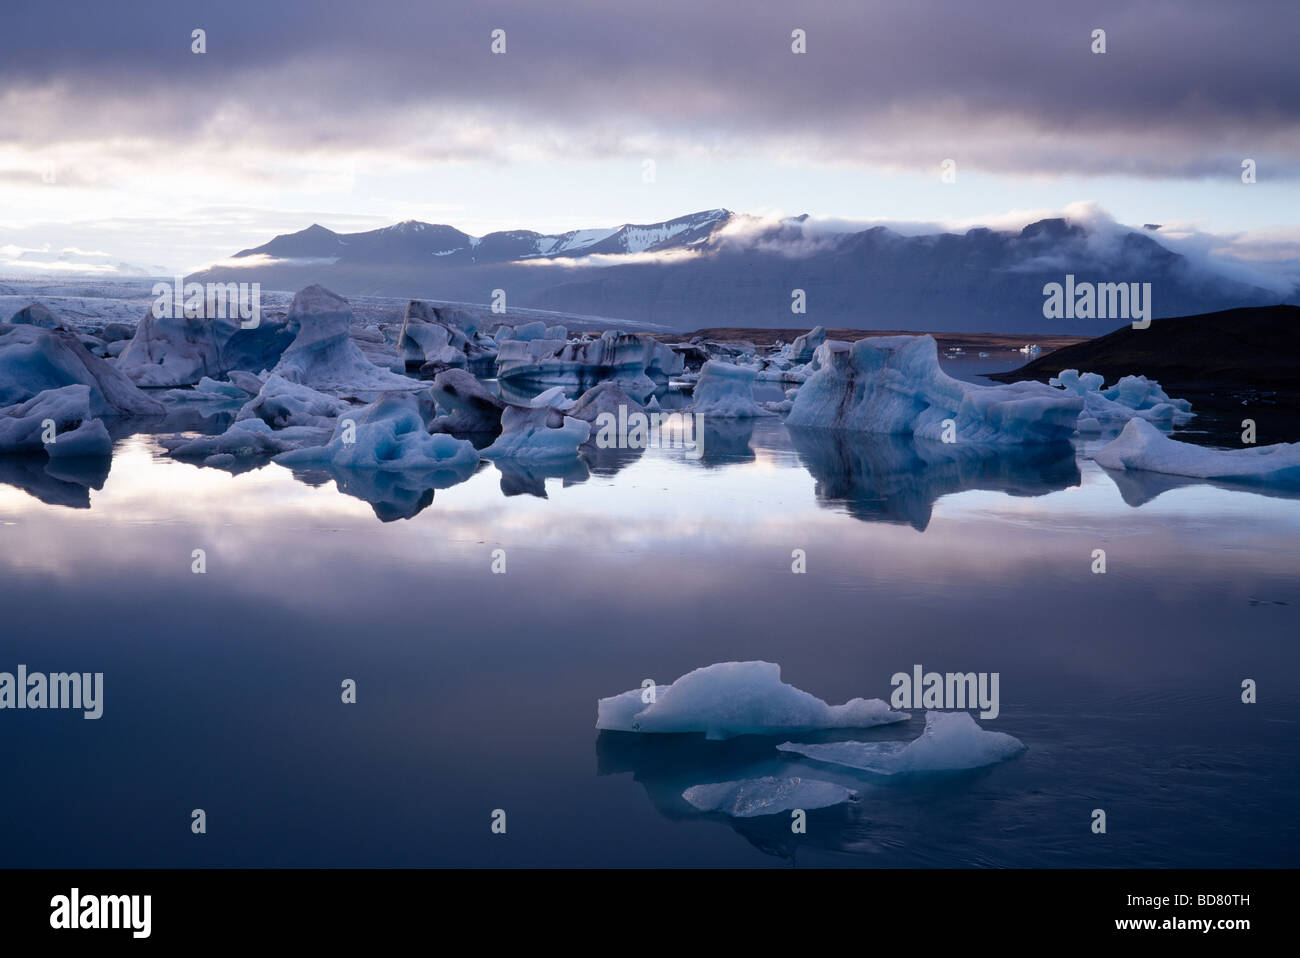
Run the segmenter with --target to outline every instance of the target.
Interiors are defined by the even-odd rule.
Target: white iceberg
[[[0,406],[24,402],[46,391],[73,385],[87,386],[90,416],[158,415],[165,412],[164,406],[144,393],[111,363],[91,355],[73,334],[62,330],[49,330],[33,325],[0,325]]]
[[[440,470],[451,472],[471,471],[479,461],[479,456],[471,443],[443,433],[428,434],[420,403],[414,395],[403,393],[385,393],[373,403],[358,411],[340,417],[328,442],[322,446],[300,449],[277,456],[275,462],[288,466],[328,465],[348,469],[401,470],[405,469]]]
[[[1103,389],[1104,377],[1094,373],[1081,373],[1074,369],[1067,369],[1048,381],[1050,386],[1061,388],[1069,394],[1083,398],[1084,402],[1078,425],[1080,432],[1095,432],[1108,426],[1117,427],[1134,418],[1141,418],[1149,421],[1173,424],[1187,421],[1192,415],[1190,401],[1169,397],[1157,382],[1142,376],[1125,376],[1112,387]]]
[[[1094,452],[1091,458],[1105,468],[1116,470],[1138,470],[1204,479],[1217,479],[1291,485],[1300,484],[1300,443],[1285,443],[1232,450],[1211,449],[1171,439],[1150,423],[1141,419],[1132,419],[1118,437]]]
[[[27,401],[0,409],[0,453],[45,452],[50,458],[99,457],[112,455],[112,444],[105,425],[91,414],[91,388],[84,384],[74,384],[44,391]],[[44,440],[50,437],[54,440],[48,443]]]
[[[800,777],[781,778],[767,776],[759,778],[698,785],[687,788],[681,796],[697,810],[706,813],[720,813],[736,818],[748,818],[791,811],[795,809],[810,810],[834,806],[856,798],[856,792],[835,783]]]
[[[1074,434],[1085,400],[1042,383],[1029,381],[988,387],[951,378],[940,369],[934,338],[927,336],[868,337],[851,345],[831,340],[819,347],[815,359],[817,371],[810,375],[795,398],[788,420],[789,425],[915,436],[943,441],[946,432],[945,421],[952,420],[955,442],[1005,443],[1046,442],[1067,439]]]
[[[692,411],[710,418],[727,419],[750,418],[773,415],[768,410],[761,407],[753,400],[753,386],[755,371],[749,368],[716,360],[710,360],[704,364],[694,390]]]
[[[761,661],[719,663],[697,669],[670,684],[655,687],[653,702],[645,702],[649,689],[640,688],[599,700],[596,729],[648,733],[704,733],[708,739],[722,739],[740,735],[776,735],[794,731],[839,728],[865,728],[908,720],[909,714],[891,710],[883,700],[855,698],[842,705],[831,706],[819,698],[781,681],[779,665]]]
[[[998,763],[1014,757],[1027,749],[1022,742],[1009,734],[983,730],[968,713],[928,711],[926,715],[926,724],[921,736],[910,742],[837,742],[817,744],[784,743],[777,748],[784,752],[798,754],[819,761],[883,775],[955,771],[977,768]]]

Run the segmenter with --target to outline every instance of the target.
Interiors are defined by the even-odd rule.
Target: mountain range
[[[1042,219],[1017,230],[973,229],[908,236],[883,226],[835,231],[802,216],[770,221],[715,208],[662,222],[549,234],[516,229],[475,237],[449,226],[410,221],[366,232],[337,233],[318,224],[276,238],[186,278],[194,282],[258,281],[267,289],[295,290],[317,282],[343,295],[397,296],[452,302],[489,303],[495,290],[505,290],[507,305],[614,318],[685,330],[708,326],[783,327],[806,324],[872,329],[1098,335],[1122,325],[1122,319],[1045,319],[1043,286],[1073,274],[1076,283],[1150,283],[1153,317],[1298,301],[1294,288],[1287,294],[1246,282],[1175,252],[1154,238],[1160,227],[1102,229],[1061,218]],[[793,313],[794,290],[805,291],[806,313]]]

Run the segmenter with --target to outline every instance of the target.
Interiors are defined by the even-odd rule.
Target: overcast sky
[[[451,224],[475,235],[508,227],[548,231],[654,221],[701,209],[949,224],[1012,223],[1083,202],[1099,207],[1124,224],[1165,223],[1241,255],[1292,256],[1300,239],[1300,3],[1287,2],[928,2],[702,0],[499,2],[284,0],[123,0],[118,3],[5,0],[0,20],[0,269],[33,248],[85,262],[117,261],[190,269],[316,222],[343,232],[412,219]],[[1241,163],[1256,160],[1258,183],[1242,184]],[[206,30],[207,53],[190,52],[195,28]],[[491,53],[491,32],[505,29],[506,53]],[[795,28],[806,31],[806,54],[790,51]],[[1096,28],[1106,30],[1106,54],[1091,52]],[[956,183],[940,179],[944,159],[956,161]]]

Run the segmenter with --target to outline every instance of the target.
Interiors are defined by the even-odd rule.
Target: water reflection
[[[791,441],[805,467],[816,480],[816,498],[825,505],[843,505],[849,514],[864,521],[903,523],[923,532],[929,524],[934,503],[944,495],[973,489],[1002,492],[1012,496],[1035,497],[1079,485],[1082,476],[1070,443],[993,446],[953,444],[897,436],[789,428]]]
[[[296,479],[310,486],[319,486],[332,479],[339,492],[370,504],[377,518],[386,523],[401,519],[410,519],[432,504],[436,490],[449,488],[467,480],[487,464],[480,463],[459,469],[404,470],[396,471],[345,468],[337,466],[326,466],[292,470]]]
[[[111,468],[111,458],[89,458],[48,459],[43,455],[29,456],[0,456],[0,482],[21,489],[43,503],[77,509],[90,509],[90,491],[103,489]]]

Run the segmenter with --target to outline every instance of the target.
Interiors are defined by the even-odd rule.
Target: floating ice
[[[671,684],[657,687],[653,704],[644,700],[649,690],[640,688],[598,701],[597,729],[646,733],[703,733],[711,740],[751,734],[775,735],[792,731],[837,728],[864,728],[908,720],[908,714],[891,710],[883,700],[855,698],[844,704],[833,706],[816,697],[781,681],[779,665],[760,661],[720,663],[696,669]]]
[[[694,392],[692,411],[710,418],[729,419],[758,417],[772,415],[769,411],[756,404],[753,397],[754,370],[734,364],[711,360],[702,367]]]
[[[541,461],[575,457],[580,445],[588,439],[591,429],[590,423],[568,416],[561,410],[548,405],[525,407],[511,405],[504,410],[501,417],[501,435],[489,446],[482,450],[483,457],[490,459],[509,459],[523,461]]]
[[[331,465],[342,468],[395,470],[408,469],[441,469],[450,472],[470,472],[480,459],[471,443],[445,434],[428,434],[418,397],[404,393],[386,393],[364,409],[339,417],[330,441],[323,446],[292,451],[276,457],[276,462],[286,466]]]
[[[1114,386],[1103,390],[1104,377],[1094,373],[1080,373],[1074,369],[1066,369],[1049,381],[1049,385],[1062,388],[1069,394],[1082,397],[1085,403],[1077,426],[1081,432],[1095,432],[1107,426],[1118,426],[1134,418],[1167,423],[1183,422],[1191,418],[1191,403],[1183,399],[1171,399],[1156,382],[1137,375],[1124,377]]]
[[[369,399],[384,391],[422,389],[422,383],[377,366],[368,360],[350,336],[352,309],[346,300],[319,286],[310,286],[295,295],[288,316],[289,321],[299,324],[299,331],[272,371],[292,382],[307,385],[319,391],[337,395],[351,395]]]
[[[0,409],[0,453],[29,452],[44,452],[51,458],[63,458],[112,455],[112,443],[104,424],[92,416],[92,391],[86,384],[74,384],[43,391],[27,401]],[[47,429],[53,423],[52,442],[44,442],[51,434]]]
[[[507,404],[487,389],[475,376],[462,369],[449,369],[437,374],[430,392],[438,407],[446,412],[431,423],[430,430],[434,432],[473,433],[497,433],[501,427],[501,415]]]
[[[175,387],[193,385],[205,376],[217,378],[234,369],[260,370],[273,366],[293,339],[297,330],[296,319],[260,317],[257,327],[244,329],[238,319],[191,316],[156,316],[151,309],[139,323],[131,340],[118,356],[118,368],[140,387]]]
[[[1300,443],[1278,444],[1230,450],[1211,449],[1173,440],[1144,419],[1134,419],[1129,422],[1117,438],[1094,452],[1091,458],[1105,468],[1117,470],[1139,470],[1205,479],[1218,479],[1292,485],[1300,484]]]
[[[926,725],[920,737],[910,742],[836,742],[820,744],[783,743],[778,750],[798,754],[820,761],[884,775],[965,770],[995,764],[1014,757],[1027,749],[1021,741],[1006,733],[986,731],[966,712],[946,712],[928,711],[926,715]]]
[[[811,361],[816,351],[826,340],[826,329],[819,324],[807,333],[799,336],[790,344],[782,348],[780,355],[795,365],[804,365]]]
[[[30,325],[51,330],[61,324],[53,312],[39,302],[35,302],[13,315],[9,321],[13,325]]]
[[[830,340],[819,348],[814,363],[819,367],[800,388],[787,422],[792,425],[905,435],[944,440],[945,420],[952,420],[955,442],[1007,443],[1051,441],[1071,437],[1084,404],[1082,397],[1063,395],[1061,391],[1045,384],[1029,381],[991,387],[968,383],[949,377],[939,366],[935,341],[931,336],[898,336],[861,339],[851,345]]]
[[[238,460],[270,458],[279,454],[308,447],[317,447],[328,439],[330,434],[328,429],[305,426],[294,426],[276,430],[261,419],[249,418],[232,424],[223,434],[190,439],[180,438],[165,438],[158,440],[176,459],[197,460],[206,466],[224,467]]]
[[[767,776],[759,778],[692,786],[684,791],[682,796],[688,803],[701,812],[715,812],[738,818],[747,818],[786,812],[796,809],[810,810],[834,806],[854,799],[858,793],[835,783],[799,777],[783,778]]]
[[[111,363],[91,355],[72,333],[61,330],[49,330],[33,325],[0,325],[0,406],[28,400],[47,390],[78,384],[88,387],[90,415],[95,416],[156,415],[166,412],[164,406],[146,395]]]
[[[351,404],[301,384],[291,382],[274,373],[264,383],[256,396],[247,401],[236,416],[237,421],[255,418],[263,421],[274,429],[281,429],[288,426],[304,426],[332,429],[333,420],[353,409]]]
[[[502,382],[521,385],[538,386],[560,385],[584,390],[604,380],[616,380],[631,395],[648,396],[656,388],[646,371],[656,360],[658,343],[652,336],[642,333],[633,334],[610,332],[595,340],[569,342],[549,339],[509,340],[499,343],[497,374]],[[666,356],[660,361],[669,362]]]

